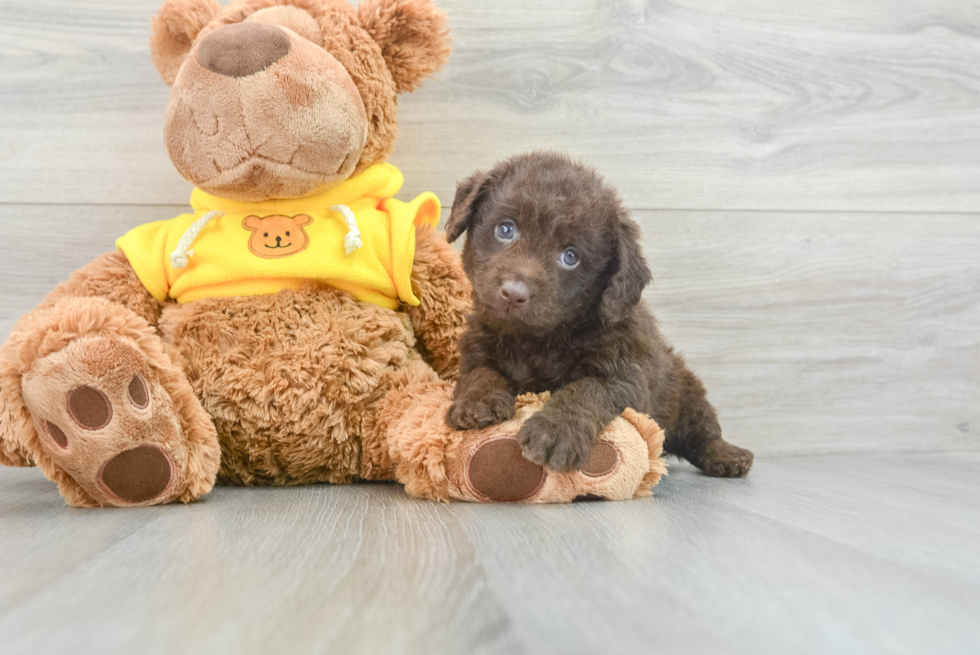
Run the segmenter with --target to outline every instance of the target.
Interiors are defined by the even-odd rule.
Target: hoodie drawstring
[[[185,231],[178,242],[176,249],[170,255],[172,267],[176,269],[185,268],[188,264],[189,257],[193,257],[194,253],[190,248],[197,236],[212,219],[220,217],[225,213],[218,211],[210,211],[190,225]]]
[[[329,210],[341,213],[344,218],[348,228],[348,231],[345,238],[345,252],[349,255],[355,250],[362,247],[361,234],[358,228],[355,216],[353,212],[348,206],[340,204],[336,204],[328,207]]]

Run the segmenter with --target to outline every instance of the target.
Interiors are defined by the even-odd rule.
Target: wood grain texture
[[[656,280],[647,296],[668,337],[705,381],[729,439],[776,452],[822,452],[844,450],[914,450],[980,447],[980,257],[980,224],[976,216],[638,212],[645,250]]]
[[[980,220],[971,215],[789,214],[754,212],[638,212],[633,215],[642,227],[644,250],[656,279],[645,295],[667,335],[705,382],[730,440],[760,452],[789,453],[888,450],[980,449]],[[0,277],[0,328],[4,339],[14,321],[37,304],[52,287],[97,255],[113,248],[114,239],[133,226],[181,214],[187,206],[83,206],[72,208],[71,221],[58,214],[63,207],[0,205],[0,228],[9,246]],[[31,227],[51,220],[62,226],[55,233],[39,234]]]
[[[64,507],[53,486],[33,470],[6,471],[0,478],[0,551],[6,564],[0,582],[0,619],[5,653],[155,652],[560,653],[973,653],[980,647],[980,498],[975,483],[980,470],[978,453],[892,454],[760,458],[751,478],[737,481],[709,479],[679,464],[651,498],[617,503],[596,502],[554,507],[442,505],[411,499],[396,484],[244,490],[220,487],[195,506],[81,512]]]
[[[431,189],[447,199],[456,180],[515,152],[542,147],[572,150],[610,174],[632,208],[948,211],[980,211],[980,4],[975,0],[879,0],[794,3],[664,0],[564,1],[499,0],[492,5],[464,0],[440,0],[455,31],[455,52],[444,72],[420,92],[404,98],[400,106],[401,137],[393,161],[405,171],[410,193]],[[0,29],[3,57],[0,76],[0,202],[177,204],[185,201],[188,187],[173,170],[162,147],[161,126],[167,91],[149,62],[148,23],[159,1],[2,0]]]

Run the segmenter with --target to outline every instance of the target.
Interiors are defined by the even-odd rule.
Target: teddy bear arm
[[[51,291],[34,311],[44,311],[70,298],[102,298],[111,302],[121,305],[155,326],[158,322],[163,306],[146,289],[126,257],[121,251],[116,250],[100,256],[76,271],[64,282]]]
[[[463,268],[460,255],[446,241],[445,235],[428,226],[418,227],[416,238],[416,249],[412,277],[412,285],[421,302],[419,306],[407,308],[424,357],[442,379],[456,380],[459,375],[458,341],[465,328],[465,322],[471,306],[471,286]]]

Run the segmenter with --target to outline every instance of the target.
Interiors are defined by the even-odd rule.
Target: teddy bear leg
[[[647,495],[667,469],[662,456],[663,432],[652,419],[628,409],[615,419],[600,437],[590,460],[582,470],[563,473],[550,471],[523,458],[516,436],[521,425],[545,404],[548,395],[526,395],[518,398],[516,417],[501,424],[478,430],[457,431],[447,426],[444,417],[452,401],[452,384],[441,380],[417,381],[389,392],[382,415],[396,479],[413,495],[439,501],[562,503],[585,497],[615,500]]]
[[[145,320],[122,305],[100,298],[68,298],[42,311],[35,311],[19,323],[4,348],[0,369],[0,384],[7,413],[5,422],[11,437],[58,487],[68,502],[76,506],[125,506],[158,504],[179,500],[187,502],[207,493],[213,485],[219,462],[218,442],[214,427],[153,328]]]

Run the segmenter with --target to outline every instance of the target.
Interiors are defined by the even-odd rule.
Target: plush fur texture
[[[292,5],[280,5],[263,9],[251,14],[244,21],[248,23],[260,23],[284,27],[294,32],[299,36],[318,46],[323,46],[323,34],[318,23],[311,13],[303,8]]]
[[[67,299],[81,297],[101,298],[120,305],[137,315],[151,325],[155,325],[160,318],[162,306],[144,287],[123,253],[117,250],[99,256],[88,265],[74,272],[67,281],[60,284],[35,308],[34,312],[42,312],[50,309]]]
[[[210,489],[220,469],[221,480],[242,484],[290,484],[319,481],[348,482],[359,476],[390,478],[394,468],[376,418],[386,392],[417,379],[439,380],[419,350],[446,376],[457,371],[456,343],[468,302],[468,285],[457,254],[432,230],[417,234],[418,261],[411,281],[425,305],[406,314],[360,303],[341,291],[314,288],[270,296],[216,300],[181,306],[157,303],[143,287],[122,252],[107,253],[73,275],[16,325],[0,354],[0,463],[40,466],[74,505],[121,504],[99,480],[114,455],[136,445],[158,443],[174,471],[166,492],[151,502],[195,499]],[[223,9],[215,0],[166,0],[151,24],[151,53],[162,78],[173,87],[167,117],[167,141],[177,167],[207,190],[244,199],[297,196],[328,186],[386,158],[394,145],[397,91],[415,87],[446,60],[449,43],[442,14],[427,1],[380,0],[363,8],[370,33],[347,0],[236,0]],[[106,401],[113,418],[110,428],[92,431],[67,412],[66,393],[86,386]],[[141,409],[128,391],[132,383],[145,390],[149,407]],[[28,395],[40,422],[26,409]]]
[[[393,434],[392,449],[399,461],[400,478],[408,480],[406,491],[423,498],[444,501],[454,499],[481,502],[493,501],[481,491],[468,470],[476,454],[497,440],[510,440],[546,406],[550,394],[528,394],[517,397],[515,416],[509,420],[481,431],[481,439],[469,438],[470,433],[453,430],[445,424],[444,410],[450,399],[451,387],[445,386],[413,390],[415,400],[406,397],[399,410],[404,413],[399,424],[401,429]],[[580,498],[619,500],[650,495],[650,490],[667,471],[662,456],[663,430],[650,418],[628,409],[620,417],[614,417],[604,429],[600,438],[617,456],[617,463],[610,469],[591,473],[576,470],[565,472],[540,470],[540,484],[519,502],[534,503],[570,502]],[[442,402],[417,401],[421,398],[441,398]],[[510,471],[501,469],[499,473],[506,476]]]
[[[165,143],[178,171],[205,191],[228,199],[261,200],[273,197],[297,197],[338,184],[354,173],[369,134],[367,118],[359,91],[340,62],[321,47],[275,25],[240,23],[213,30],[202,36],[182,67],[170,97],[164,124]],[[275,60],[266,67],[247,75],[235,76],[225,72],[216,57],[202,58],[207,51],[227,52],[235,66],[246,63],[236,50],[255,53],[265,47]],[[288,44],[288,52],[280,56],[282,39]],[[248,70],[265,63],[260,57]]]
[[[178,469],[166,498],[187,501],[206,493],[217,479],[225,483],[255,485],[323,482],[346,483],[358,478],[393,479],[394,469],[387,440],[394,418],[384,418],[382,409],[404,397],[420,403],[418,385],[449,386],[418,353],[413,319],[430,342],[425,354],[450,376],[457,366],[456,346],[468,302],[468,285],[457,254],[435,230],[421,229],[417,235],[417,259],[412,282],[427,304],[407,314],[360,302],[338,289],[316,288],[256,297],[212,299],[181,305],[155,303],[118,253],[102,256],[59,285],[37,309],[20,320],[0,353],[0,389],[4,389],[0,419],[0,462],[9,465],[39,465],[73,506],[115,505],[93,477],[102,460],[134,443],[160,442]],[[58,417],[57,424],[75,441],[71,419],[63,414],[66,392],[80,385],[94,386],[111,398],[116,417],[124,416],[123,387],[137,371],[150,383],[153,407],[165,410],[116,433],[99,432],[100,442],[85,456],[63,452],[33,419],[20,390],[32,398],[34,410]],[[129,307],[155,319],[156,329]],[[167,422],[181,429],[166,431]]]
[[[592,170],[558,153],[533,153],[508,160],[486,173],[477,173],[460,184],[446,230],[451,240],[468,230],[462,261],[473,285],[473,311],[461,344],[461,377],[446,421],[459,429],[484,427],[513,417],[515,394],[549,390],[554,393],[546,406],[522,426],[518,436],[526,458],[559,471],[575,470],[585,464],[602,429],[627,407],[651,415],[666,431],[666,452],[686,458],[711,476],[743,476],[752,465],[752,453],[724,442],[714,409],[708,401],[702,384],[667,343],[640,295],[652,278],[639,246],[639,230],[613,189]]]
[[[419,88],[424,79],[444,65],[451,48],[443,14],[426,0],[368,0],[355,9],[345,0],[238,0],[217,12],[208,0],[167,0],[154,21],[151,45],[155,65],[165,81],[173,86],[165,127],[165,140],[175,165],[184,177],[211,194],[242,200],[301,197],[325,189],[379,161],[385,160],[394,146],[397,122],[396,95]],[[290,51],[254,73],[240,77],[219,74],[201,63],[201,51],[208,39],[216,39],[224,28],[250,22],[288,35]],[[276,37],[251,34],[242,41],[244,56],[272,48]]]
[[[0,384],[5,391],[22,390],[4,397],[10,417],[15,423],[13,432],[1,436],[8,441],[12,436],[49,478],[55,481],[70,504],[84,506],[127,504],[109,496],[93,477],[105,459],[135,443],[156,443],[168,452],[177,470],[165,497],[155,501],[193,500],[212,487],[219,460],[214,428],[171,355],[152,326],[124,306],[100,298],[72,297],[25,316],[14,328],[0,355]],[[70,418],[64,415],[66,395],[80,381],[107,393],[116,412],[129,417],[120,391],[137,371],[147,381],[153,401],[147,413],[137,421],[144,432],[135,435],[125,424],[119,433],[86,440],[84,431],[74,430]],[[59,447],[33,419],[27,401],[69,433],[68,450]],[[100,276],[94,271],[88,271],[94,279]],[[89,268],[105,263],[97,260]]]
[[[312,288],[301,291],[284,291],[274,295],[203,300],[167,308],[159,326],[164,338],[185,356],[187,378],[216,424],[223,454],[219,482],[253,485],[307,484],[316,482],[349,483],[361,474],[362,442],[395,375],[419,357],[408,316],[355,300],[349,294],[330,288]]]
[[[416,345],[440,377],[449,380],[456,380],[459,375],[459,357],[458,340],[465,327],[465,319],[471,308],[471,289],[468,278],[460,273],[458,255],[447,242],[444,235],[439,235],[432,228],[424,227],[417,231],[415,257],[412,276],[413,291],[421,301],[419,306],[406,308],[418,339]]]
[[[154,65],[166,84],[172,86],[180,68],[199,33],[221,10],[221,4],[216,0],[170,0],[163,4],[151,21],[150,53]]]
[[[385,61],[394,81],[397,93],[406,93],[418,89],[429,75],[447,60],[451,51],[449,34],[442,13],[429,3],[421,0],[398,0],[394,2],[383,0],[366,0],[358,5],[357,11],[359,22],[381,48]]]
[[[84,266],[17,324],[0,352],[0,463],[18,466],[37,464],[73,506],[134,505],[195,500],[215,484],[276,485],[397,479],[418,495],[435,499],[566,501],[585,494],[627,497],[657,481],[661,470],[655,425],[625,416],[611,440],[593,453],[595,472],[559,479],[514,454],[514,436],[475,430],[456,432],[442,422],[459,368],[458,344],[470,303],[470,288],[459,254],[434,229],[418,228],[411,282],[421,305],[396,311],[357,301],[348,293],[315,285],[270,295],[205,299],[183,304],[157,302],[145,289],[122,252],[109,253]],[[395,143],[395,93],[414,88],[449,54],[443,16],[425,0],[367,0],[356,13],[345,0],[235,0],[223,9],[211,0],[167,0],[153,23],[152,51],[159,72],[173,87],[168,113],[168,142],[174,162],[194,183],[207,182],[227,196],[254,200],[300,195],[384,160]],[[526,487],[540,478],[544,484],[529,497]]]
[[[368,303],[359,303],[348,294],[328,287],[256,297],[211,299],[166,307],[159,327],[165,341],[182,353],[187,378],[215,423],[223,452],[219,482],[252,485],[307,484],[317,482],[348,483],[357,478],[392,479],[393,469],[387,449],[388,429],[393,419],[377,419],[384,404],[398,403],[390,397],[417,383],[444,385],[438,374],[451,379],[458,369],[457,343],[469,305],[468,287],[457,256],[442,235],[427,227],[417,232],[413,284],[423,303],[407,313],[393,312]],[[423,360],[419,351],[424,351],[432,365]]]

